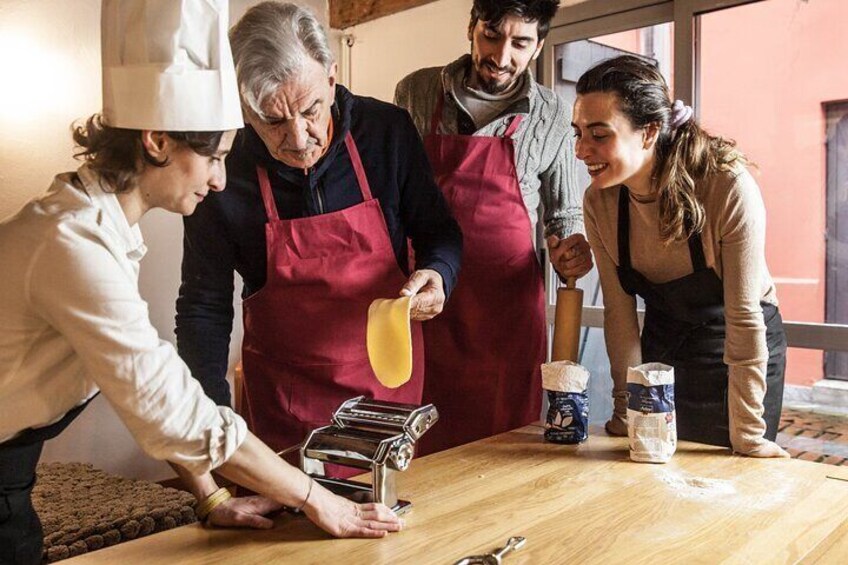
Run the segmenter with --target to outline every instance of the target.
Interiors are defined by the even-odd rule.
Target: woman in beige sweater
[[[730,447],[738,453],[761,457],[788,456],[774,442],[781,408],[786,345],[774,287],[764,257],[765,212],[758,186],[745,167],[746,161],[730,141],[709,135],[692,119],[692,110],[678,101],[672,104],[665,81],[653,65],[633,56],[623,56],[604,62],[586,72],[577,83],[577,98],[573,113],[577,157],[585,163],[592,180],[584,201],[587,234],[598,265],[604,298],[606,340],[614,385],[614,413],[606,428],[612,435],[626,435],[626,368],[654,360],[674,366],[679,438]],[[646,313],[641,339],[636,314],[636,294],[645,299]]]

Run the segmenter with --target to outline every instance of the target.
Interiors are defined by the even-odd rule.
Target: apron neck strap
[[[690,253],[690,257],[693,265],[693,270],[697,271],[706,269],[706,261],[700,234],[694,233],[688,238],[688,245]],[[687,230],[691,228],[691,220],[686,216],[685,223]]]
[[[439,94],[434,111],[431,117],[430,132],[431,136],[437,134],[438,127],[442,119],[444,107],[444,93]],[[521,114],[517,114],[513,118],[506,130],[503,137],[506,138],[512,138],[522,121],[524,116]]]
[[[345,136],[345,143],[353,166],[364,201],[368,201],[373,199],[372,194],[357,147],[349,130]]]
[[[374,199],[366,176],[359,152],[353,139],[349,131],[345,136],[345,144],[349,154],[363,199],[366,201]],[[279,221],[279,216],[270,183],[267,170],[263,167],[257,164],[256,168],[261,194],[267,217],[269,221]]]
[[[618,228],[618,245],[619,265],[621,268],[630,269],[631,265],[629,242],[629,191],[627,187],[622,185],[619,190]]]
[[[504,138],[510,138],[514,135],[518,128],[524,116],[521,114],[516,114],[513,118],[510,124],[504,134]]]
[[[256,168],[261,194],[266,212],[267,217],[269,221],[275,221],[279,220],[278,212],[276,206],[273,196],[268,176],[267,169],[257,164]]]

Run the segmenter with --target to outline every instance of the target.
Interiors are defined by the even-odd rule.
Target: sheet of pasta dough
[[[367,332],[366,338],[368,355],[371,365],[380,383],[389,388],[397,388],[410,380],[412,369],[412,345],[410,321],[410,297],[402,297],[397,299],[375,299],[368,309]]]

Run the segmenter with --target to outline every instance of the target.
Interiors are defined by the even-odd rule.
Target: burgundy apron
[[[541,384],[540,367],[546,357],[546,328],[543,279],[532,241],[530,220],[523,201],[515,168],[513,135],[521,122],[521,114],[513,118],[503,138],[459,135],[437,135],[437,129],[442,117],[443,100],[440,96],[432,119],[430,135],[425,136],[424,142],[436,179],[463,233],[463,262],[460,276],[443,313],[423,325],[426,348],[424,401],[434,403],[440,414],[440,422],[420,440],[423,453],[431,453],[516,428],[539,419],[541,406]]]
[[[413,372],[410,381],[396,389],[389,389],[379,383],[369,363],[366,346],[367,309],[374,299],[397,297],[407,278],[398,266],[380,204],[372,195],[353,137],[348,132],[345,142],[364,201],[347,209],[315,216],[288,220],[279,219],[266,169],[257,167],[260,188],[268,219],[266,227],[267,279],[264,287],[244,301],[243,365],[244,369],[244,416],[252,432],[276,451],[300,443],[312,429],[328,424],[333,411],[345,400],[360,395],[375,399],[417,404],[421,401],[423,370],[423,342],[420,323],[413,323]]]

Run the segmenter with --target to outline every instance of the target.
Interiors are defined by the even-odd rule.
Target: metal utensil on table
[[[509,538],[505,546],[490,553],[466,557],[459,560],[453,565],[502,565],[502,558],[512,551],[519,549],[526,543],[526,538],[518,536]]]

